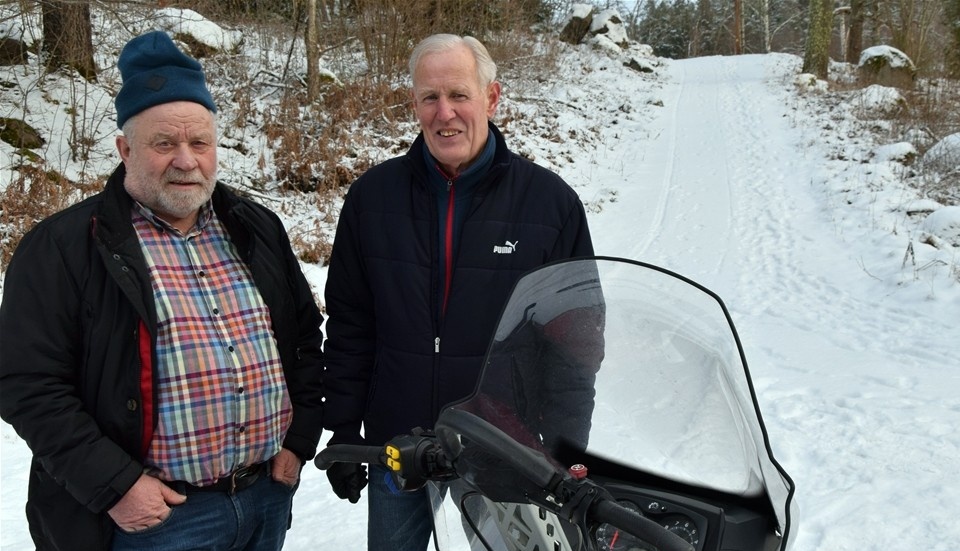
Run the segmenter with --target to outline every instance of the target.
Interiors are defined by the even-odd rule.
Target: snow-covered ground
[[[960,525],[955,519],[960,496],[960,354],[960,247],[926,235],[914,207],[920,195],[902,182],[902,168],[855,118],[864,103],[852,93],[842,97],[795,85],[801,59],[781,54],[704,58],[681,61],[647,60],[658,64],[652,75],[625,68],[621,59],[586,47],[566,50],[558,77],[531,90],[507,81],[503,109],[524,114],[508,128],[508,143],[558,172],[578,191],[587,208],[597,254],[639,259],[681,273],[718,293],[730,310],[744,346],[775,455],[796,482],[799,513],[794,551],[854,551],[899,548],[950,551],[960,548]],[[365,507],[337,500],[322,473],[307,465],[294,507],[294,520],[286,549],[365,549]],[[9,425],[0,422],[0,549],[14,551],[32,548],[23,514],[30,452]],[[310,215],[290,199],[277,198],[269,204],[282,211],[292,226]],[[306,264],[305,271],[321,297],[326,269]],[[942,207],[939,227],[960,226],[955,207]],[[449,524],[454,548],[464,549],[455,519]],[[6,155],[0,162],[6,171],[12,162]]]

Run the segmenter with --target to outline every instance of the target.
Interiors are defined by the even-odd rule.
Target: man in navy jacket
[[[515,280],[524,272],[551,261],[594,254],[583,206],[575,192],[557,175],[511,152],[498,128],[490,122],[502,94],[494,63],[479,40],[451,35],[434,35],[419,43],[410,58],[413,104],[422,131],[407,154],[373,167],[353,184],[342,208],[332,253],[325,292],[328,316],[325,350],[325,427],[335,433],[329,442],[378,445],[415,427],[432,428],[443,406],[472,393],[497,319]],[[433,527],[430,506],[424,491],[395,495],[386,488],[385,469],[373,466],[370,473],[368,549],[424,550]],[[327,471],[336,495],[356,503],[368,479],[361,465],[341,463]]]

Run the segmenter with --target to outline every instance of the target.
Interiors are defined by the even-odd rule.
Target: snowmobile
[[[474,394],[444,408],[433,430],[416,429],[381,446],[329,445],[314,460],[322,470],[338,461],[386,465],[399,492],[430,486],[438,496],[450,488],[465,523],[473,532],[473,549],[520,551],[611,550],[650,551],[788,551],[795,529],[794,483],[774,457],[741,345],[727,308],[716,294],[687,278],[656,266],[619,258],[593,257],[551,263],[520,277],[501,314]]]

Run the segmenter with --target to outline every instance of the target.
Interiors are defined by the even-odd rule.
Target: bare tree
[[[771,49],[770,11],[770,5],[769,0],[762,0],[761,5],[760,17],[763,35],[763,53],[770,53]]]
[[[919,68],[929,65],[927,60],[933,57],[937,51],[942,50],[941,46],[931,47],[932,35],[935,31],[936,24],[943,19],[945,3],[938,0],[895,0],[888,2],[884,2],[878,10],[878,20],[888,28],[891,34],[890,44],[904,52]]]
[[[320,62],[317,0],[306,0],[307,6],[306,14],[307,22],[305,37],[305,44],[307,63],[307,81],[308,101],[313,102],[320,96],[320,81],[319,66]]]
[[[948,75],[954,78],[960,78],[960,25],[950,23],[960,21],[960,0],[947,0],[944,4],[945,11],[944,16],[945,20],[948,24],[949,32],[949,45],[944,48],[945,52],[944,64]]]
[[[734,12],[733,28],[734,50],[734,55],[739,55],[743,53],[743,15],[742,0],[733,0]]]
[[[92,33],[89,1],[40,0],[41,5],[43,32],[43,49],[46,55],[46,66],[49,71],[67,67],[72,68],[89,81],[96,81],[97,71],[93,58]]]

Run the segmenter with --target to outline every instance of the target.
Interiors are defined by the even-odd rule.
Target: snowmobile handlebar
[[[370,463],[383,464],[385,459],[384,448],[380,446],[354,445],[344,444],[337,444],[329,446],[321,451],[314,459],[315,466],[321,470],[325,470],[331,467],[335,463],[339,462],[358,463]]]
[[[433,433],[416,427],[409,435],[400,435],[390,440],[383,446],[337,444],[331,445],[320,451],[314,460],[315,466],[322,471],[339,462],[376,464],[389,468],[394,478],[394,483],[400,491],[410,491],[419,489],[428,481],[446,481],[458,478],[451,462],[446,456]]]
[[[531,478],[550,481],[542,490],[560,500],[531,500],[553,511],[563,518],[580,526],[586,539],[592,528],[607,523],[654,545],[659,551],[695,551],[694,547],[652,520],[644,517],[618,503],[601,487],[587,478],[578,479],[555,471],[544,462],[538,462],[537,468],[527,467],[530,472],[553,471],[554,477],[542,472]],[[398,488],[406,491],[420,488],[427,480],[446,481],[457,477],[454,466],[442,451],[435,434],[427,431],[414,430],[414,434],[395,438],[383,446],[352,445],[342,444],[328,446],[317,455],[314,462],[318,469],[325,470],[338,462],[378,464],[393,470]]]

